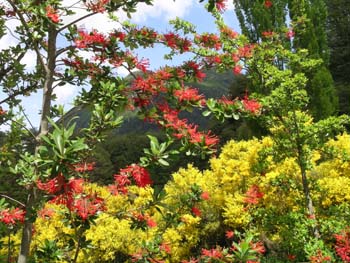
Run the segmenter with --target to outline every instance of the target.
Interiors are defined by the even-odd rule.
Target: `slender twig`
[[[58,33],[64,30],[80,21],[85,19],[98,13],[99,12],[91,12],[93,13],[89,13],[71,22],[64,26],[59,29],[58,28]]]
[[[30,129],[29,129],[23,124],[19,122],[14,119],[11,119],[11,121],[12,121],[19,125],[23,128],[36,140],[37,138]],[[7,123],[6,123],[4,124],[11,125]]]
[[[65,47],[58,50],[56,53],[55,57],[57,58],[58,56],[71,49],[73,49],[77,46],[73,45],[71,45],[66,47]]]
[[[11,36],[17,40],[20,41],[20,40],[12,31],[7,25],[6,28]]]
[[[21,12],[20,13],[15,3],[11,0],[7,0],[12,7],[14,11],[18,16],[25,30],[30,37],[31,35],[31,31]],[[34,43],[33,42],[33,47],[36,53],[41,64],[47,73],[48,72],[49,72],[48,66],[47,66],[42,57],[38,46]]]
[[[35,130],[35,128],[32,123],[28,117],[28,116],[25,112],[22,107],[20,107],[20,111],[21,111],[25,118],[28,122],[32,129]],[[33,133],[32,134],[33,136]]]
[[[21,202],[9,196],[4,194],[0,194],[1,197],[8,199],[22,206],[22,207],[26,207],[25,204],[24,204]]]

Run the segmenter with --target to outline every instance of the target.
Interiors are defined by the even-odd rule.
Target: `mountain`
[[[199,89],[200,93],[204,94],[207,98],[219,98],[225,95],[229,94],[231,87],[235,81],[235,77],[231,71],[227,71],[223,73],[218,73],[213,70],[205,70],[206,77],[203,82],[191,83],[187,83],[187,85]],[[124,123],[116,130],[112,132],[115,134],[142,133],[146,131],[155,130],[155,126],[137,118],[135,113],[130,112],[124,113]],[[79,106],[71,109],[60,121],[66,122],[76,117],[75,121],[77,130],[88,127],[91,116],[91,108]],[[181,117],[190,119],[188,121],[198,124],[202,128],[207,129],[211,126],[208,118],[203,117],[200,111],[196,110],[190,113],[182,113]]]

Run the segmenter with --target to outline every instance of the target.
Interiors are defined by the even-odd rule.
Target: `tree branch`
[[[29,36],[31,36],[31,32],[28,26],[26,21],[25,21],[24,17],[21,12],[20,13],[15,3],[11,0],[7,0],[13,9],[14,11],[18,16],[25,30]],[[45,70],[47,72],[48,72],[48,68],[42,57],[38,45],[37,47],[37,43],[33,43],[33,46],[34,50],[36,53],[40,62],[40,63]]]
[[[8,199],[22,206],[22,207],[26,207],[25,204],[24,204],[21,202],[11,197],[4,194],[0,194],[1,197]]]

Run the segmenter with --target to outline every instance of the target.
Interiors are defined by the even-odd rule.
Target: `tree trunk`
[[[55,68],[56,62],[56,47],[57,31],[54,25],[50,25],[48,32],[48,49],[47,54],[46,63],[41,65],[42,66],[38,68],[44,68],[45,72],[45,76],[43,88],[42,107],[40,123],[40,127],[39,134],[37,138],[37,145],[35,151],[37,153],[40,145],[42,136],[48,133],[49,128],[48,121],[48,116],[50,116],[50,112],[53,89],[54,75]],[[36,186],[33,184],[29,190],[26,206],[26,219],[24,224],[21,242],[20,252],[17,263],[27,263],[29,258],[30,252],[30,246],[32,238],[33,221],[36,216],[36,212],[34,208],[38,201],[36,193]]]
[[[303,163],[301,149],[298,149],[298,160],[301,172],[302,181],[303,189],[304,194],[306,203],[306,207],[308,211],[308,216],[313,219],[316,219],[315,211],[311,195],[309,186],[308,179],[306,173],[306,169]],[[320,238],[320,234],[318,228],[315,226],[313,229],[313,233],[315,238]]]

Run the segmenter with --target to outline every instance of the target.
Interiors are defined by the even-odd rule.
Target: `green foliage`
[[[305,49],[309,52],[309,57],[317,59],[322,59],[323,63],[322,67],[308,73],[307,76],[310,80],[305,87],[310,99],[308,107],[315,119],[319,120],[336,114],[338,109],[338,99],[331,74],[328,68],[329,56],[329,49],[327,43],[326,30],[327,8],[324,0],[294,1],[274,1],[271,7],[266,7],[263,2],[257,0],[253,1],[235,0],[236,7],[235,11],[239,20],[243,32],[253,42],[257,43],[264,39],[269,41],[269,37],[264,37],[262,32],[274,32],[274,38],[278,38],[280,43],[287,49],[299,51]],[[280,57],[278,56],[274,59],[277,66],[282,69],[285,69],[285,65],[284,56]],[[292,40],[285,35],[288,30],[292,30],[295,34]],[[256,82],[251,83],[253,89],[257,87]],[[258,68],[251,68],[253,72]],[[264,65],[256,65],[258,67]],[[259,92],[267,92],[261,90]]]

